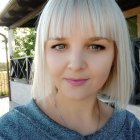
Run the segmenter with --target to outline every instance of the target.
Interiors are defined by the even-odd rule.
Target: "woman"
[[[137,140],[140,139],[140,121],[132,114],[125,110],[134,86],[133,60],[131,47],[125,19],[121,11],[114,0],[49,0],[42,13],[38,24],[37,33],[35,53],[35,69],[33,87],[33,99],[30,104],[16,108],[1,118],[0,123],[0,135],[1,139],[45,139],[52,140],[56,139],[61,140],[67,139],[74,140],[90,139],[88,140],[99,139],[114,139],[118,140],[133,139]],[[114,109],[100,100],[102,95],[107,96],[114,104]]]

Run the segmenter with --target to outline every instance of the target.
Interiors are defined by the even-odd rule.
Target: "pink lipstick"
[[[84,85],[87,81],[89,79],[70,79],[72,78],[68,79],[70,78],[65,78],[66,81],[70,84],[74,86],[80,86]]]

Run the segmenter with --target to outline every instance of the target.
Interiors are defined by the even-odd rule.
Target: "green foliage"
[[[36,32],[35,28],[17,28],[14,30],[15,44],[14,57],[22,57],[27,56],[34,55],[35,38]]]

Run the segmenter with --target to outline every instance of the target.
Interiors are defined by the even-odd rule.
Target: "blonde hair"
[[[100,94],[104,94],[110,98],[111,100],[115,101],[115,105],[119,108],[125,108],[129,101],[129,99],[134,88],[133,56],[128,30],[125,19],[122,12],[114,0],[49,0],[43,10],[38,24],[36,41],[35,52],[35,69],[33,85],[32,90],[33,98],[42,98],[47,95],[56,92],[55,87],[47,70],[45,54],[45,44],[49,38],[53,37],[63,37],[72,33],[74,29],[73,28],[75,24],[78,24],[83,33],[88,31],[88,27],[89,25],[93,27],[97,37],[98,36],[105,37],[114,41],[116,48],[116,54],[114,62],[111,70],[110,75],[102,90]]]

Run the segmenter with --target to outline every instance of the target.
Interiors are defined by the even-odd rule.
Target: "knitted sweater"
[[[33,99],[29,104],[22,106],[17,107],[0,118],[0,140],[140,140],[140,121],[131,113],[126,110],[118,111],[114,111],[112,116],[110,119],[101,129],[94,133],[86,136],[82,136],[82,135],[59,124],[53,120],[48,116],[40,110],[40,109],[37,105]]]

